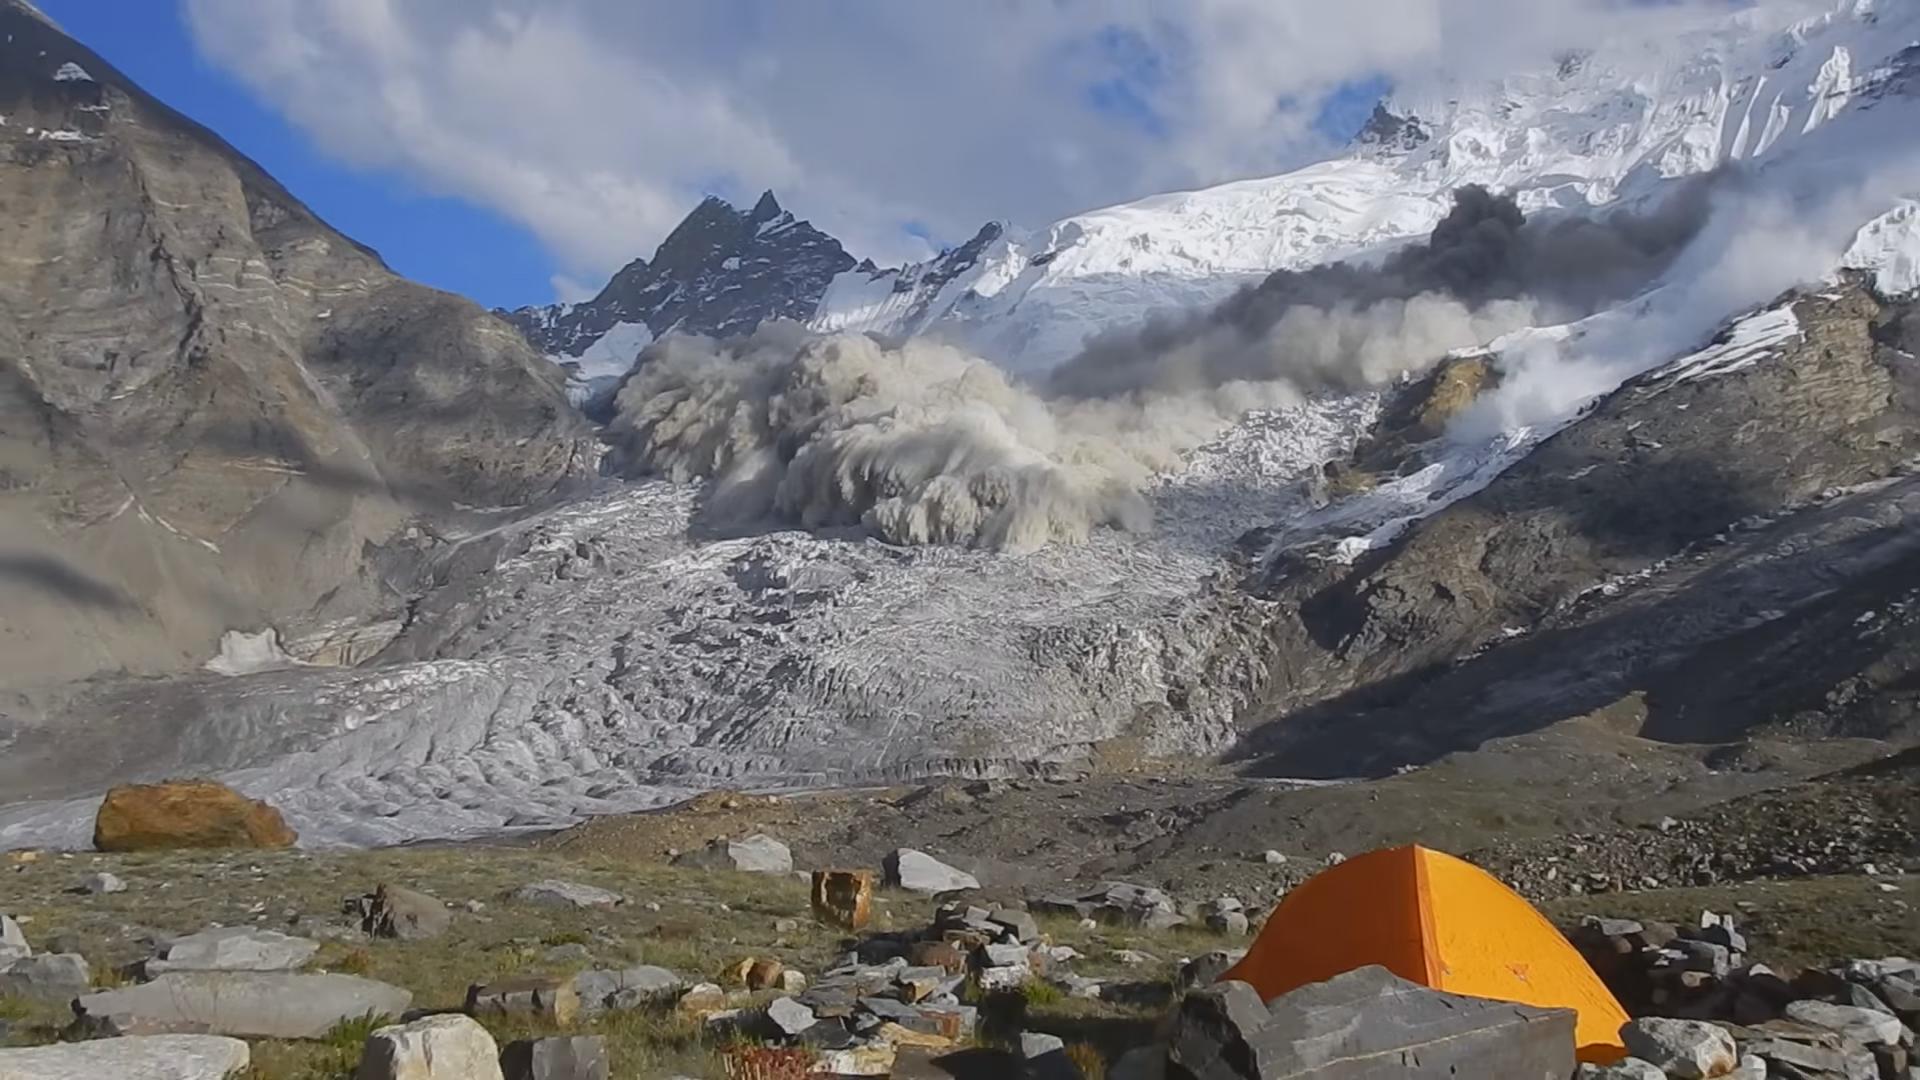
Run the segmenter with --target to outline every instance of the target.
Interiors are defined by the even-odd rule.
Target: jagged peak
[[[784,211],[772,191],[768,188],[759,198],[749,215],[749,220],[754,223],[758,223],[778,217]]]

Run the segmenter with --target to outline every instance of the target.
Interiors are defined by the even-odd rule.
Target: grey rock
[[[1900,1043],[1906,1029],[1897,1017],[1888,1012],[1809,999],[1792,1002],[1785,1007],[1784,1016],[1793,1021],[1833,1032],[1847,1039],[1867,1045],[1881,1044],[1892,1045]]]
[[[0,913],[0,970],[4,968],[10,961],[32,955],[32,949],[19,924],[9,916]]]
[[[1040,930],[1034,917],[1029,912],[1007,908],[996,908],[990,912],[988,918],[990,922],[1012,934],[1019,942],[1034,942],[1040,938]]]
[[[722,838],[711,842],[705,848],[680,854],[673,859],[673,864],[703,869],[785,874],[793,870],[792,854],[787,845],[766,834],[758,833],[739,839]]]
[[[62,953],[50,954],[42,953],[14,960],[0,971],[0,996],[14,996],[40,1001],[63,1002],[85,992],[91,985],[91,970],[86,960],[80,954]]]
[[[295,1039],[318,1038],[342,1021],[366,1016],[385,1017],[403,1014],[411,1002],[410,991],[370,979],[341,974],[295,974],[268,972],[174,972],[141,985],[87,994],[75,999],[74,1010],[82,1022],[138,1023],[152,1030],[192,1028],[216,1034]]]
[[[1208,915],[1206,920],[1208,927],[1216,932],[1232,936],[1245,936],[1249,931],[1249,920],[1243,911],[1217,911]]]
[[[503,1053],[501,1062],[504,1080],[609,1080],[611,1065],[609,1053],[603,1036],[575,1036],[520,1040],[510,1044]]]
[[[1288,857],[1279,851],[1270,849],[1264,852],[1262,856],[1262,861],[1269,865],[1284,865],[1288,862]]]
[[[1687,1080],[1720,1076],[1734,1068],[1738,1060],[1734,1039],[1723,1027],[1702,1021],[1643,1016],[1622,1027],[1621,1036],[1628,1052],[1653,1064],[1669,1075]]]
[[[371,936],[411,941],[429,939],[444,933],[451,925],[452,915],[444,903],[431,895],[402,886],[382,884],[362,904],[362,931]]]
[[[378,1028],[367,1039],[354,1080],[502,1080],[498,1047],[490,1033],[473,1018],[459,1014],[437,1014],[404,1024]]]
[[[1601,917],[1589,917],[1582,921],[1582,928],[1592,933],[1605,937],[1623,937],[1640,933],[1644,930],[1644,925],[1636,920]]]
[[[226,927],[209,929],[170,941],[157,956],[145,962],[144,971],[150,977],[178,971],[292,971],[306,964],[319,950],[319,942],[252,927]]]
[[[1026,1031],[1020,1034],[1019,1041],[1021,1056],[1029,1061],[1054,1053],[1062,1052],[1065,1047],[1064,1040],[1057,1036],[1046,1033]]]
[[[238,1039],[218,1036],[175,1034],[112,1038],[18,1049],[0,1049],[0,1079],[20,1080],[223,1080],[247,1070],[251,1063],[249,1045]]]
[[[1179,988],[1187,989],[1210,985],[1216,981],[1228,970],[1246,956],[1246,949],[1215,950],[1189,960],[1182,964],[1177,979]]]
[[[469,985],[464,1010],[474,1015],[532,1018],[549,1024],[564,1025],[573,1022],[583,1007],[571,977],[531,975],[502,978],[488,983]]]
[[[82,884],[82,891],[96,895],[125,892],[127,888],[126,883],[116,875],[109,872],[99,872],[89,876]]]
[[[819,1021],[811,1009],[791,997],[780,997],[768,1004],[766,1011],[767,1021],[784,1036],[797,1036]]]
[[[624,969],[604,969],[584,971],[574,976],[573,982],[584,1012],[590,1016],[603,1012],[633,1009],[660,1000],[673,997],[686,988],[688,982],[669,969],[652,965],[639,965]]]
[[[611,909],[625,901],[620,894],[593,886],[558,880],[549,879],[522,886],[513,896],[521,902],[558,907]]]
[[[1022,944],[996,944],[983,946],[977,953],[985,967],[1025,967],[1031,964],[1031,954],[1029,948]]]
[[[973,876],[942,862],[923,852],[913,849],[901,848],[889,853],[882,862],[886,884],[929,895],[951,891],[979,888],[979,882]]]
[[[1562,1009],[1546,1010],[1443,993],[1403,980],[1378,967],[1365,967],[1298,989],[1264,1006],[1250,985],[1229,981],[1187,994],[1173,1020],[1168,1062],[1194,1076],[1266,1080],[1277,1077],[1338,1077],[1344,1080],[1408,1075],[1411,1066],[1422,1076],[1565,1077],[1574,1073],[1574,1012]]]

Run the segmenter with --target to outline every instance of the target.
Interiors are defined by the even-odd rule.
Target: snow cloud
[[[1336,5],[1244,0],[1078,0],[903,4],[869,0],[828,7],[763,0],[636,4],[623,0],[182,0],[199,48],[340,159],[487,207],[529,227],[556,256],[563,292],[591,286],[634,255],[648,253],[704,192],[748,199],[765,187],[863,254],[887,262],[927,253],[906,222],[936,237],[964,238],[990,218],[1032,224],[1142,194],[1279,171],[1324,152],[1329,135],[1314,122],[1345,88],[1382,77],[1411,88],[1440,70],[1499,72],[1634,22],[1656,29],[1722,3],[1692,0],[1655,6],[1606,0],[1362,0]]]

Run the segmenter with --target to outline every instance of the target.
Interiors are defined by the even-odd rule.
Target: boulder
[[[1109,1080],[1166,1080],[1167,1051],[1166,1046],[1155,1044],[1127,1050],[1108,1070]]]
[[[103,1039],[18,1049],[0,1049],[0,1078],[7,1080],[197,1080],[222,1080],[245,1072],[251,1064],[248,1044],[235,1038],[204,1035],[160,1035]]]
[[[1037,922],[1031,914],[1025,911],[1008,908],[995,908],[988,913],[989,922],[1017,941],[1030,943],[1038,941],[1041,935]]]
[[[945,892],[979,888],[979,882],[973,876],[944,863],[923,852],[912,849],[899,848],[887,855],[883,862],[883,872],[887,884],[908,890],[930,895]]]
[[[1905,1029],[1900,1019],[1887,1011],[1851,1005],[1843,1005],[1814,1000],[1800,1000],[1785,1006],[1784,1015],[1788,1020],[1834,1032],[1847,1039],[1869,1046],[1878,1044],[1893,1045],[1901,1042]]]
[[[1545,1009],[1439,992],[1399,978],[1381,967],[1368,966],[1293,991],[1266,1005],[1250,985],[1230,980],[1187,995],[1173,1018],[1168,1063],[1194,1076],[1264,1080],[1277,1077],[1352,1080],[1388,1076],[1565,1077],[1574,1074],[1574,1011]]]
[[[1177,978],[1177,987],[1183,990],[1209,985],[1215,982],[1229,969],[1246,956],[1246,949],[1212,951],[1184,962],[1180,967]]]
[[[581,1011],[581,1001],[573,979],[569,977],[531,975],[507,978],[486,984],[474,984],[469,987],[464,1008],[467,1013],[477,1016],[494,1016],[532,1018],[562,1026],[571,1024]]]
[[[1839,1077],[1848,1080],[1873,1080],[1879,1072],[1873,1053],[1867,1048],[1830,1031],[1785,1020],[1775,1020],[1756,1026],[1743,1046],[1744,1053],[1763,1059],[1773,1071],[1785,1076],[1806,1075]]]
[[[404,1024],[379,1028],[368,1037],[354,1080],[502,1080],[498,1047],[490,1033],[473,1018],[458,1014],[438,1014]]]
[[[863,929],[870,923],[873,885],[873,876],[869,871],[853,870],[817,870],[811,874],[811,907],[816,920],[854,932]]]
[[[685,980],[666,968],[650,965],[640,965],[626,969],[605,969],[585,971],[574,976],[573,983],[583,1014],[591,1016],[610,1011],[623,1011],[675,996],[687,986]]]
[[[362,930],[370,936],[406,940],[421,940],[437,937],[451,926],[451,915],[444,903],[431,895],[401,886],[381,884],[374,892],[363,899],[360,905]]]
[[[127,888],[126,883],[116,875],[109,872],[99,872],[91,875],[82,882],[81,890],[89,894],[98,895],[124,892]]]
[[[402,1015],[412,1002],[409,990],[366,978],[342,974],[295,974],[271,972],[174,972],[144,984],[78,996],[72,1005],[83,1026],[154,1031],[191,1030],[225,1035],[295,1039],[319,1038],[343,1021],[367,1016],[386,1017]]]
[[[291,971],[299,968],[309,961],[320,947],[318,942],[273,931],[246,927],[227,927],[210,929],[170,941],[158,956],[145,962],[144,971],[149,978],[177,971]]]
[[[610,1059],[604,1038],[599,1036],[572,1036],[521,1040],[510,1044],[502,1055],[501,1064],[505,1080],[608,1080],[610,1073]]]
[[[789,1037],[799,1035],[818,1022],[815,1012],[791,997],[775,998],[766,1008],[766,1017],[770,1025],[781,1035]]]
[[[188,848],[284,848],[294,846],[297,836],[274,807],[246,797],[221,784],[200,779],[144,785],[123,785],[109,790],[95,819],[94,845],[101,851],[137,851]]]
[[[611,891],[578,883],[548,879],[525,885],[514,893],[514,898],[522,902],[546,906],[588,909],[609,909],[624,903],[625,897]]]
[[[1736,1067],[1738,1060],[1734,1039],[1724,1028],[1708,1022],[1660,1017],[1644,1017],[1630,1021],[1621,1028],[1621,1037],[1630,1055],[1646,1060],[1670,1076],[1687,1080],[1722,1076]]]
[[[755,834],[736,840],[723,837],[710,842],[705,848],[675,856],[673,864],[700,869],[785,874],[793,871],[792,855],[788,846],[767,834]]]
[[[45,1002],[63,1003],[88,990],[91,985],[91,970],[86,960],[78,954],[47,954],[43,953],[15,959],[0,970],[0,997],[10,996]]]
[[[1097,920],[1154,930],[1165,929],[1184,924],[1187,920],[1179,912],[1173,899],[1160,889],[1123,882],[1108,882],[1079,898],[1078,906]]]

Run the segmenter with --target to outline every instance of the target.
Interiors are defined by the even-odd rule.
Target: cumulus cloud
[[[887,261],[926,253],[900,226],[915,221],[939,237],[965,237],[990,218],[1038,224],[1087,207],[1294,166],[1326,148],[1312,121],[1340,86],[1383,74],[1412,87],[1441,69],[1492,74],[1633,23],[1646,32],[1719,3],[1701,0],[1652,7],[1596,0],[1364,0],[1343,4],[1297,4],[1252,0],[1149,0],[813,5],[757,0],[635,5],[624,0],[182,0],[198,46],[336,156],[490,208],[526,225],[553,251],[564,279],[590,283],[655,245],[705,191],[748,197],[766,187],[863,254]]]

